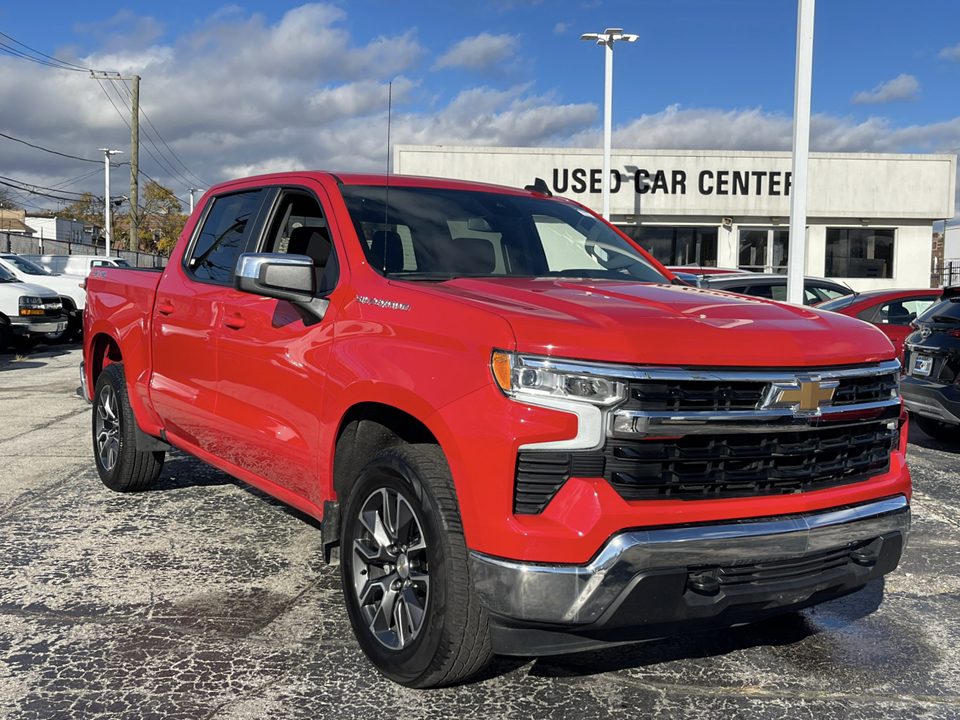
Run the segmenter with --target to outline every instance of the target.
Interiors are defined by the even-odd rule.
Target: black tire
[[[136,446],[136,422],[129,400],[122,363],[113,363],[104,368],[97,380],[94,393],[92,426],[94,455],[98,472],[103,483],[112,490],[120,492],[134,492],[148,489],[154,484],[162,469],[165,453],[161,451],[137,451]]]
[[[467,550],[451,475],[441,449],[433,445],[406,445],[382,451],[367,464],[348,493],[341,521],[341,572],[347,609],[355,635],[365,654],[383,675],[405,686],[417,688],[439,687],[459,683],[478,673],[492,658],[488,621],[472,587]]]
[[[9,325],[5,320],[0,320],[0,352],[6,351],[10,345],[12,340],[13,334]]]
[[[960,425],[959,425],[915,414],[910,418],[924,433],[936,439],[945,441],[960,440]]]

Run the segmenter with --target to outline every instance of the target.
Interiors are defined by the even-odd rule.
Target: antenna
[[[382,266],[383,275],[386,275],[387,239],[387,229],[389,216],[389,212],[388,208],[391,166],[391,135],[392,113],[392,80],[388,86],[388,111],[387,134],[386,159],[386,172],[384,204],[384,236]]]

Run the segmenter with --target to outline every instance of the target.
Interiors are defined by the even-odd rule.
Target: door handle
[[[246,323],[244,318],[238,313],[235,313],[224,318],[224,325],[233,329],[240,329],[244,327]]]
[[[173,313],[175,308],[169,301],[165,300],[160,300],[157,304],[157,311],[165,315],[169,315]]]

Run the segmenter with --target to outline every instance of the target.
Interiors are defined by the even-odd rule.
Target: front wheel
[[[910,418],[924,433],[936,439],[945,441],[960,440],[960,425],[959,425],[915,414]]]
[[[104,486],[119,492],[129,492],[146,490],[152,486],[161,472],[165,456],[163,451],[139,451],[136,447],[136,421],[129,401],[122,363],[114,363],[105,367],[97,379],[93,398],[94,404],[92,423],[93,447],[97,469]]]
[[[457,684],[480,671],[492,657],[487,617],[473,591],[469,570],[469,562],[455,492],[447,463],[439,448],[432,445],[413,445],[388,449],[375,456],[362,470],[347,497],[341,524],[341,571],[347,609],[355,635],[363,651],[383,675],[405,686],[420,688]]]

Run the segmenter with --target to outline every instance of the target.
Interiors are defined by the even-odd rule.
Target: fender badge
[[[408,304],[384,300],[377,298],[372,298],[365,296],[357,296],[357,302],[361,304],[370,305],[383,308],[396,310],[407,311],[410,309],[410,305]]]

